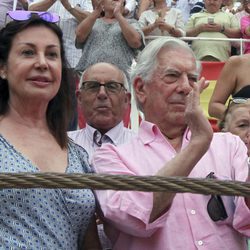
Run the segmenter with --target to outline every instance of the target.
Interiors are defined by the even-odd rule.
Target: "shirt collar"
[[[144,144],[147,144],[153,141],[166,141],[166,139],[164,135],[161,132],[157,125],[147,121],[142,121],[140,127],[139,131],[138,133],[139,137]],[[191,137],[191,133],[189,129],[190,128],[187,128],[184,133],[183,138],[183,142],[187,141],[187,142],[189,141]],[[185,144],[184,142],[183,144]]]
[[[122,134],[122,133],[124,126],[123,121],[121,121],[121,122],[111,129],[106,133],[104,134],[108,136],[114,145],[118,145],[119,139],[119,138]],[[86,133],[88,137],[92,140],[95,132],[96,130],[99,134],[100,133],[99,131],[88,124],[86,124]]]

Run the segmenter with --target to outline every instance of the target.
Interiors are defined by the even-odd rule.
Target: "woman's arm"
[[[100,6],[91,13],[77,26],[76,31],[76,44],[79,43],[83,43],[86,39],[92,30],[93,27],[97,19],[100,15],[101,11]]]
[[[234,56],[229,58],[229,59],[225,64],[217,81],[216,85],[209,103],[209,106],[208,111],[210,116],[220,119],[222,119],[226,108],[225,104],[230,95],[233,93],[236,87],[237,81],[237,69],[240,62],[239,58],[238,56]]]
[[[131,48],[140,48],[142,45],[142,41],[140,33],[132,26],[122,14],[121,9],[122,3],[123,5],[123,0],[118,0],[115,8],[113,13],[115,17],[119,23],[122,32],[125,39]]]
[[[73,16],[75,17],[78,22],[80,22],[87,17],[90,13],[90,12],[82,10],[80,7],[76,6],[72,6],[69,1],[70,0],[60,0],[62,5],[63,5],[66,10]]]
[[[55,0],[43,0],[41,1],[40,1],[33,3],[30,4],[28,9],[31,11],[46,11],[57,1]]]

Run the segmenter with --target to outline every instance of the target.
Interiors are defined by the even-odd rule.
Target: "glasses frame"
[[[59,23],[60,21],[60,16],[55,13],[49,12],[30,11],[21,10],[18,10],[14,11],[9,11],[6,13],[5,20],[5,26],[6,24],[8,15],[12,20],[17,21],[24,21],[29,20],[32,16],[33,15],[37,15],[42,19],[50,23]],[[23,13],[23,17],[21,19],[21,17]]]
[[[221,196],[217,195],[211,195],[211,197],[208,202],[207,205],[207,211],[210,218],[215,222],[222,220],[222,221],[228,218],[228,214],[227,213],[222,199]],[[213,179],[215,179],[214,172],[212,172],[208,174],[206,178]]]
[[[81,86],[80,89],[86,91],[86,92],[97,93],[100,91],[101,86],[103,86],[106,92],[110,94],[114,94],[118,93],[119,94],[123,88],[126,92],[127,90],[124,85],[124,84],[119,82],[113,81],[108,81],[104,83],[99,83],[101,82],[93,80],[89,80],[87,81],[83,81],[80,86]],[[98,89],[97,87],[95,91],[94,91],[90,89],[85,89],[84,86],[86,83],[94,83],[98,84]],[[108,88],[109,84],[110,84],[113,83],[118,84],[119,87],[120,85],[120,89],[116,91],[112,91],[109,89]]]

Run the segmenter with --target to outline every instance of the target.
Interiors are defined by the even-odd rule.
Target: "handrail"
[[[250,183],[246,182],[229,180],[225,180],[194,178],[176,176],[176,177],[151,176],[117,175],[95,174],[90,174],[72,173],[68,174],[58,173],[43,173],[39,172],[35,173],[27,173],[0,173],[0,188],[45,188],[49,189],[54,188],[68,188],[77,189],[90,188],[100,190],[122,190],[126,191],[133,190],[148,192],[166,192],[192,193],[208,195],[211,194],[231,196],[239,196],[250,197]]]
[[[240,44],[240,53],[242,56],[243,52],[243,42],[250,42],[250,39],[236,38],[217,38],[201,37],[179,37],[179,39],[186,41],[204,40],[211,41],[222,41],[235,42],[239,42]],[[147,40],[152,40],[160,37],[162,36],[145,36],[146,41]]]

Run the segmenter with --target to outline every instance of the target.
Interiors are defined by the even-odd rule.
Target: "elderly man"
[[[128,82],[125,74],[119,69],[116,66],[109,63],[98,63],[91,66],[84,71],[81,78],[79,91],[77,90],[76,95],[86,121],[86,127],[80,130],[68,132],[68,135],[77,143],[86,149],[91,160],[94,151],[104,143],[111,143],[115,145],[118,145],[128,141],[135,136],[134,132],[124,127],[122,120],[130,104],[130,93],[127,91],[128,87]]]
[[[138,135],[128,143],[115,147],[111,145],[105,145],[97,151],[93,158],[93,163],[97,172],[111,174],[178,176],[184,176],[204,178],[208,177],[246,181],[248,177],[247,154],[246,147],[239,138],[228,133],[215,133],[210,146],[212,131],[199,106],[199,90],[205,87],[204,77],[196,84],[199,71],[193,52],[185,42],[176,39],[163,37],[151,42],[140,55],[131,75],[138,105],[145,115],[145,120],[141,124]],[[192,194],[174,194],[166,192],[158,193],[150,193],[131,191],[98,191],[97,196],[107,223],[107,232],[113,244],[113,249],[146,250],[160,250],[187,249],[191,250],[200,248],[208,250],[215,249],[225,249],[229,250],[246,249],[246,239],[243,234],[250,236],[250,200],[242,197],[220,197]]]
[[[86,127],[80,130],[68,132],[69,137],[75,141],[78,144],[85,148],[88,153],[91,161],[94,151],[99,148],[102,144],[111,143],[114,145],[118,145],[127,142],[135,136],[134,132],[124,127],[122,119],[130,104],[130,93],[127,91],[128,87],[128,81],[124,72],[114,65],[109,63],[98,63],[88,67],[83,73],[80,82],[80,87],[76,94],[86,122]],[[101,224],[98,228],[100,238],[103,249],[110,249],[110,243],[103,233]]]
[[[239,27],[239,23],[232,13],[222,12],[220,8],[223,0],[204,0],[205,10],[201,12],[192,15],[189,20],[186,26],[186,35],[191,37],[195,37],[222,38],[240,38],[241,36]],[[215,41],[201,40],[197,40],[192,42],[192,48],[197,58],[198,59],[204,61],[226,61],[231,54],[231,43],[226,41]]]

